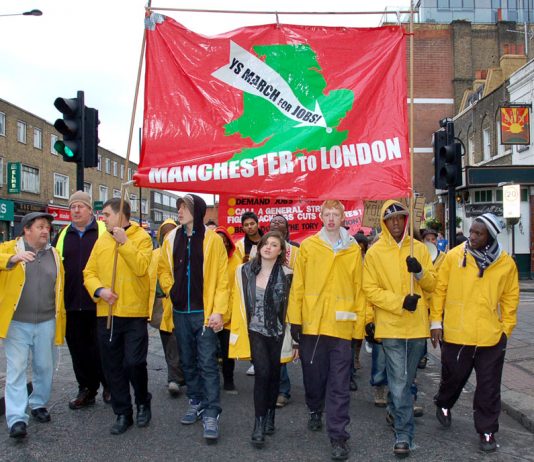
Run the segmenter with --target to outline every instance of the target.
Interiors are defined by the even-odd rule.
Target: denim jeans
[[[382,386],[387,385],[386,362],[383,345],[380,343],[372,343],[372,360],[371,377],[370,384],[373,386]]]
[[[386,367],[389,391],[388,396],[388,410],[394,417],[394,425],[397,442],[406,442],[412,445],[414,434],[413,399],[410,389],[416,374],[418,363],[423,354],[426,339],[383,339],[382,342],[386,360]]]
[[[290,392],[291,390],[291,384],[287,368],[287,363],[286,365],[285,363],[281,365],[280,374],[279,394],[284,396],[289,399],[291,396]]]
[[[187,388],[187,395],[190,400],[200,401],[203,415],[211,417],[217,417],[221,411],[220,398],[220,382],[217,357],[218,349],[218,338],[211,328],[204,326],[204,313],[182,313],[174,311],[173,315],[175,328],[175,333],[178,345],[180,359]]]
[[[11,320],[7,336],[4,340],[4,348],[7,366],[5,393],[6,417],[8,428],[18,421],[28,422],[30,416],[25,412],[28,405],[33,409],[45,407],[50,397],[52,386],[52,381],[55,364],[55,348],[54,343],[56,319],[34,324]],[[27,369],[30,350],[32,354],[32,377],[33,391],[29,397],[27,393]]]

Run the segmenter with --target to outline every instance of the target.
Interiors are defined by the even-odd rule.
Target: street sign
[[[103,210],[103,201],[94,201],[93,205],[93,209],[96,211],[100,211]]]
[[[503,218],[520,218],[520,184],[504,185],[503,188]]]
[[[4,200],[0,199],[0,221],[13,221],[14,219],[14,202],[9,200]]]
[[[8,168],[7,172],[8,176],[7,180],[8,188],[8,194],[17,194],[21,192],[21,162],[8,162]]]

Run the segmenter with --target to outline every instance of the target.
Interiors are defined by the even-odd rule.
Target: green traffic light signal
[[[63,141],[59,140],[54,143],[54,148],[58,153],[64,157],[69,158],[74,158],[74,153]]]

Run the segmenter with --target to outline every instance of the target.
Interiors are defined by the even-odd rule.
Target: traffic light
[[[447,145],[447,132],[443,130],[439,130],[434,133],[433,138],[434,157],[433,161],[434,167],[434,184],[436,189],[447,189],[447,185],[442,179],[440,173],[444,167],[444,163],[442,158],[440,154],[442,148]]]
[[[85,107],[84,102],[84,95],[83,91],[79,91],[76,98],[66,98],[58,97],[54,102],[54,106],[63,114],[63,118],[55,121],[54,126],[63,136],[63,140],[55,141],[54,148],[58,153],[62,155],[64,161],[79,163],[83,162],[84,138]]]
[[[448,187],[455,187],[462,184],[462,178],[461,171],[462,167],[461,156],[461,151],[462,147],[460,143],[454,142],[441,147],[439,153],[441,167],[439,171],[439,175],[440,181],[444,183]]]
[[[98,126],[99,122],[98,117],[98,110],[86,107],[85,112],[84,139],[84,167],[98,167],[98,145],[99,141],[98,136]]]

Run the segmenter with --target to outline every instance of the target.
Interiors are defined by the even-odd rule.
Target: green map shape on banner
[[[298,126],[297,122],[283,115],[272,103],[257,96],[246,93],[243,94],[243,113],[239,118],[225,125],[225,135],[239,134],[244,138],[251,138],[258,146],[244,149],[233,156],[232,160],[239,160],[247,158],[254,158],[263,154],[285,150],[293,152],[305,151],[309,152],[316,151],[323,147],[329,149],[335,145],[341,145],[348,135],[348,131],[334,131],[348,111],[352,109],[354,98],[353,92],[347,89],[333,90],[326,97],[323,92],[327,86],[314,52],[309,45],[267,45],[254,47],[255,54],[265,57],[265,63],[278,72],[291,88],[300,102],[309,109],[313,109],[317,100],[330,131],[322,127]]]

